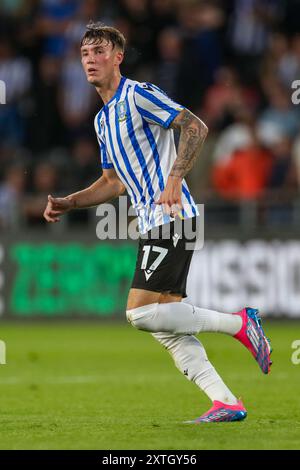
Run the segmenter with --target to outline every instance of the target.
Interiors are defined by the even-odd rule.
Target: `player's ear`
[[[115,65],[120,65],[122,62],[124,58],[124,53],[120,50],[119,49],[116,53],[115,60]]]

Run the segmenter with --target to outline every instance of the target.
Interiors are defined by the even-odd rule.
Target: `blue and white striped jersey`
[[[170,172],[177,155],[174,140],[173,130],[168,128],[172,121],[183,108],[172,100],[154,84],[142,83],[122,77],[116,93],[112,98],[99,112],[95,118],[95,129],[100,147],[101,161],[103,169],[114,168],[120,179],[125,186],[131,198],[132,204],[138,214],[139,231],[143,234],[155,227],[175,220],[165,213],[162,206],[153,203],[159,199],[161,193],[164,189]],[[185,181],[183,181],[182,189],[183,218],[189,218],[198,215],[198,210]]]

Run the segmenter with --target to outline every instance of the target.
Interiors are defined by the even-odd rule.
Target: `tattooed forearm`
[[[171,125],[171,128],[180,129],[181,131],[178,149],[178,155],[170,172],[170,176],[184,177],[190,170],[194,164],[196,158],[200,152],[200,150],[208,132],[207,126],[191,112],[185,109],[177,116]]]

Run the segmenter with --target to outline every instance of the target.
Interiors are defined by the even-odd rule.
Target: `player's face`
[[[87,77],[88,82],[96,86],[99,86],[113,75],[114,69],[120,65],[124,54],[118,49],[113,47],[112,43],[103,40],[102,42],[89,44],[84,44],[81,48],[81,59],[83,67]]]

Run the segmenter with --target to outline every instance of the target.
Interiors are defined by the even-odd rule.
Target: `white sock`
[[[126,311],[128,320],[139,329],[152,332],[167,332],[177,334],[196,334],[202,332],[219,332],[228,334],[233,336],[239,331],[242,325],[242,318],[238,315],[221,313],[211,310],[201,308],[182,302],[171,302],[173,303],[151,304]]]
[[[217,400],[228,404],[233,405],[237,403],[237,399],[228,388],[209,361],[207,357],[205,349],[198,339],[190,335],[176,335],[165,332],[158,332],[151,335],[164,346],[172,356],[178,369],[191,381],[192,381],[202,390],[207,394],[211,401]]]

